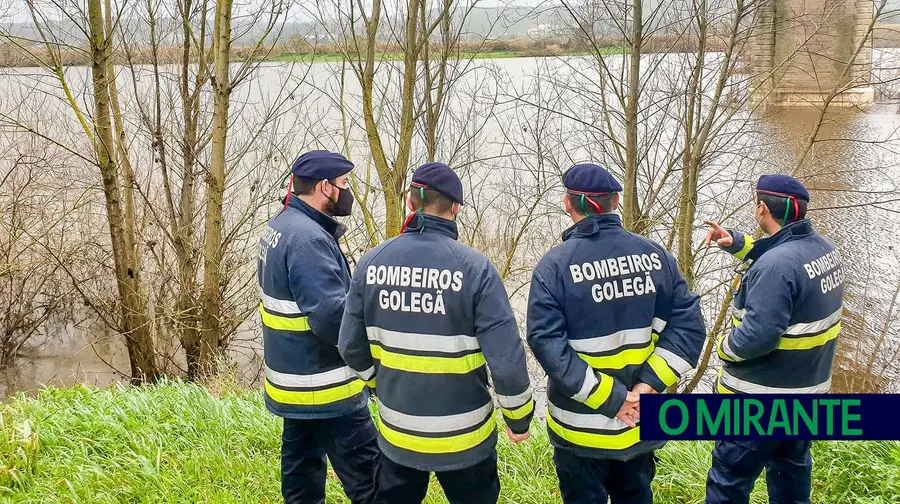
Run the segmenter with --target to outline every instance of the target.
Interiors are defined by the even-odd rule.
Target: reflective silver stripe
[[[532,390],[530,386],[524,392],[515,396],[506,396],[497,394],[498,401],[503,408],[510,409],[514,409],[525,405],[532,397]]]
[[[658,318],[654,318],[651,327],[654,332],[659,333],[663,331],[667,325],[667,321]]]
[[[561,409],[549,401],[547,405],[549,414],[554,418],[572,427],[586,429],[619,430],[630,427],[617,418],[610,418],[598,413],[592,414],[584,414],[576,413]]]
[[[789,326],[785,332],[785,334],[798,335],[821,332],[826,330],[841,320],[843,313],[843,309],[841,308],[822,320],[806,323],[800,323]]]
[[[732,311],[732,315],[734,318],[741,321],[746,313],[746,309],[741,309],[733,308]]]
[[[613,351],[627,345],[648,344],[652,341],[651,336],[653,328],[649,327],[623,330],[608,335],[586,339],[573,340],[569,340],[569,344],[576,352],[595,353]]]
[[[291,300],[280,300],[267,295],[261,292],[261,300],[264,308],[268,311],[272,311],[287,315],[298,315],[302,313],[295,301]]]
[[[787,394],[795,393],[800,394],[807,394],[826,393],[830,391],[831,383],[831,378],[820,384],[808,387],[789,388],[769,387],[742,380],[730,375],[727,371],[723,370],[720,380],[727,387],[738,391],[747,393],[776,394],[780,393]]]
[[[424,433],[441,433],[457,431],[473,427],[484,421],[493,411],[493,404],[489,402],[476,410],[460,414],[441,416],[418,416],[402,413],[387,407],[380,400],[378,411],[381,419],[399,428]]]
[[[369,341],[377,341],[393,348],[417,351],[432,351],[450,353],[481,349],[476,337],[461,335],[452,335],[448,336],[440,335],[408,333],[383,329],[378,327],[371,326],[366,328]]]
[[[599,380],[591,367],[587,365],[586,370],[586,374],[581,389],[572,399],[582,403],[586,401],[594,387],[598,384]]]
[[[364,371],[355,373],[362,379],[366,381],[371,380],[371,379],[375,374],[375,370],[374,366],[373,366],[368,369]]]
[[[674,353],[664,348],[657,347],[654,352],[655,353],[666,361],[666,363],[680,375],[682,375],[694,368],[686,360]]]
[[[337,384],[356,377],[356,374],[347,366],[320,373],[308,375],[301,375],[284,373],[275,371],[267,366],[265,368],[265,376],[272,384],[284,387],[296,387],[305,388],[318,387]]]

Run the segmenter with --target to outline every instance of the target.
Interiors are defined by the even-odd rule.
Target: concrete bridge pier
[[[753,102],[774,106],[821,106],[825,97],[837,87],[845,90],[831,102],[831,106],[863,106],[875,100],[872,84],[872,36],[868,41],[851,66],[847,68],[855,50],[863,39],[874,14],[874,0],[761,0],[755,39],[751,48],[752,71],[755,76]]]

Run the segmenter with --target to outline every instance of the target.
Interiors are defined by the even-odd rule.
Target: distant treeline
[[[609,37],[597,40],[596,48],[591,45],[572,40],[548,39],[537,40],[517,39],[457,43],[451,50],[450,57],[507,57],[511,56],[534,57],[572,55],[590,53],[597,49],[606,54],[625,51],[626,43],[625,39]],[[231,54],[234,60],[243,61],[249,58],[278,61],[301,60],[340,60],[345,52],[336,44],[313,44],[302,38],[296,38],[258,49],[251,47],[234,47]],[[51,62],[50,54],[43,48],[24,49],[8,43],[0,45],[0,67],[24,67],[43,66]],[[642,49],[646,53],[696,51],[696,41],[674,35],[657,35],[647,38]],[[154,53],[148,47],[126,53],[119,50],[112,55],[116,65],[134,64],[151,64],[154,60]],[[89,54],[85,51],[69,49],[57,52],[57,56],[63,66],[83,66],[89,64]],[[177,46],[159,47],[155,56],[159,64],[179,64],[183,57],[182,48]],[[403,50],[399,44],[382,43],[377,46],[377,53],[384,59],[399,58]],[[441,43],[434,43],[429,48],[429,58],[439,58],[443,50]],[[712,51],[722,50],[721,43],[714,42],[706,49]],[[191,54],[192,62],[198,61],[197,54]],[[356,59],[357,55],[351,53],[350,58]]]
[[[627,52],[627,43],[622,37],[606,37],[595,40],[596,45],[577,39],[559,39],[551,38],[532,40],[520,38],[457,43],[451,50],[450,57],[472,58],[477,57],[540,57],[589,54],[597,50],[605,54]],[[235,61],[244,61],[248,59],[279,61],[307,61],[316,60],[333,61],[342,59],[345,53],[339,45],[328,43],[311,43],[304,38],[295,37],[276,44],[259,48],[241,46],[232,48],[232,56]],[[0,44],[0,67],[26,67],[43,66],[51,61],[49,53],[43,48],[24,49],[12,44]],[[646,53],[675,53],[696,52],[698,43],[696,39],[673,34],[647,36],[641,50]],[[900,24],[876,26],[874,38],[874,48],[900,48]],[[130,55],[118,50],[113,56],[116,65],[134,64],[139,65],[153,64],[155,54],[148,48],[133,50]],[[84,66],[89,64],[89,54],[85,51],[70,49],[58,52],[57,56],[63,66]],[[158,47],[156,55],[159,64],[180,64],[183,57],[182,48],[177,46]],[[397,43],[379,43],[376,51],[381,59],[401,59],[403,48]],[[706,51],[715,52],[724,50],[724,40],[718,36],[707,39]],[[441,43],[433,43],[429,48],[429,58],[439,58],[443,50]],[[191,54],[192,63],[198,61],[197,54]],[[211,49],[206,61],[211,61]],[[358,55],[350,54],[352,60]]]

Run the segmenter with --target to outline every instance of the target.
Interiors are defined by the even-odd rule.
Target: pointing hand
[[[711,228],[708,232],[705,239],[705,244],[706,248],[710,247],[712,241],[715,241],[719,247],[730,247],[733,243],[733,238],[729,232],[720,226],[717,222],[707,220],[703,222]]]

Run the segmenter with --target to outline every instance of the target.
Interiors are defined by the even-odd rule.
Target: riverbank
[[[455,52],[449,56],[448,60],[495,59],[524,58],[557,57],[573,57],[593,55],[597,53],[593,52],[571,50],[505,50],[489,52],[473,52],[469,51]],[[265,61],[278,62],[338,62],[346,60],[342,53],[284,53],[276,56],[271,56]],[[404,53],[394,52],[376,54],[376,59],[380,61],[403,61]],[[605,47],[598,50],[601,55],[628,54],[627,48],[621,47]],[[439,58],[439,53],[433,53],[431,58]]]
[[[529,46],[503,45],[484,48],[474,48],[467,46],[454,51],[448,56],[449,60],[497,59],[586,56],[598,53],[603,55],[628,54],[628,48],[617,46],[602,47],[595,51],[588,51],[563,48],[557,45],[534,47]],[[330,45],[322,48],[305,47],[298,51],[287,48],[267,48],[257,53],[242,47],[233,49],[231,59],[235,64],[250,60],[275,63],[313,63],[345,61],[347,57]],[[51,60],[45,51],[37,49],[30,53],[8,48],[0,48],[0,68],[22,68],[48,66]],[[139,51],[133,54],[114,53],[112,57],[115,65],[148,65],[153,63],[153,55],[148,51]],[[89,66],[90,62],[87,55],[79,51],[66,51],[59,54],[61,64],[66,67]],[[156,57],[160,65],[173,65],[182,63],[180,48],[172,47],[159,48]],[[390,49],[376,52],[375,61],[403,61],[404,53]],[[429,59],[436,60],[440,58],[440,49],[432,49]],[[352,55],[351,59],[355,60],[358,56]]]
[[[16,396],[0,406],[0,501],[19,503],[198,503],[280,503],[279,484],[280,421],[266,412],[258,391],[237,389],[227,384],[213,383],[207,388],[179,382],[170,382],[138,389],[122,386],[100,390],[81,386],[65,389],[48,389],[35,397]],[[819,443],[814,450],[814,503],[892,503],[900,493],[900,443],[870,442]],[[560,503],[550,449],[544,429],[535,421],[532,440],[514,448],[502,436],[499,448],[503,489],[500,502],[523,504]],[[654,483],[655,501],[664,504],[685,504],[702,502],[711,444],[703,442],[671,443],[659,453],[658,475]],[[333,474],[328,475],[329,503],[347,503]],[[446,502],[436,486],[430,490],[426,503]],[[754,492],[754,502],[765,502],[765,484],[761,480]]]

